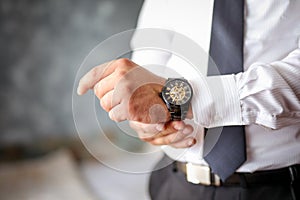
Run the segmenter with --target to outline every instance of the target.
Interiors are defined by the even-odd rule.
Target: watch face
[[[192,95],[192,91],[191,87],[188,82],[183,79],[174,79],[169,81],[168,81],[164,87],[162,93],[163,98],[169,103],[175,105],[182,105],[186,103],[191,99]]]

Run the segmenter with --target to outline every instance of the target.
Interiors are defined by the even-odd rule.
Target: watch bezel
[[[188,104],[192,98],[193,94],[193,90],[191,85],[190,84],[186,79],[180,78],[175,78],[171,79],[168,79],[165,84],[163,88],[162,87],[162,92],[161,94],[164,101],[171,106],[182,106]],[[189,97],[184,103],[180,104],[173,103],[167,99],[166,92],[167,94],[167,86],[172,82],[177,82],[175,81],[180,81],[185,83],[187,87],[188,86],[189,87],[190,95]]]

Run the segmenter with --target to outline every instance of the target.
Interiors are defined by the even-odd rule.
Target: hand
[[[138,122],[132,121],[130,121],[130,126],[137,132],[140,139],[149,143],[153,145],[167,145],[171,146],[175,148],[186,148],[192,146],[196,143],[196,140],[190,135],[192,134],[194,129],[191,125],[186,124],[182,121],[176,121],[168,122],[164,124],[163,123],[159,124],[146,124]]]
[[[94,89],[96,96],[100,99],[100,103],[104,110],[108,112],[111,119],[118,122],[120,121],[127,120],[135,121],[143,123],[162,123],[170,120],[170,115],[165,104],[159,95],[165,82],[165,79],[156,75],[127,59],[122,58],[122,59],[115,60],[98,66],[89,71],[80,81],[77,91],[79,95],[86,93],[88,89]]]

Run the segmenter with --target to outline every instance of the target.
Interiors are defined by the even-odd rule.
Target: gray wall
[[[74,79],[80,64],[93,47],[113,34],[135,27],[136,21],[143,0],[0,0],[0,49],[1,53],[0,94],[0,144],[23,143],[31,143],[40,138],[46,138],[54,135],[63,137],[76,135],[72,114],[72,92]]]

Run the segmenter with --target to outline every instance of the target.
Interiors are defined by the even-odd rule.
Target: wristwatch
[[[193,91],[191,86],[186,79],[182,78],[168,78],[164,86],[160,95],[163,100],[166,104],[171,116],[171,120],[174,121],[184,120],[188,111],[190,102],[192,98],[193,94]]]

